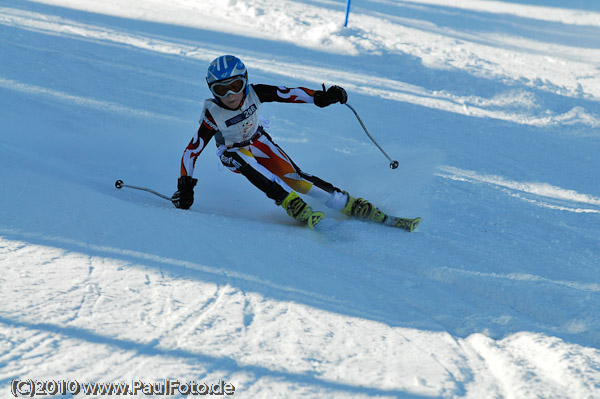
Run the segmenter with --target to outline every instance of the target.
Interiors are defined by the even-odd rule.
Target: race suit
[[[314,103],[313,98],[314,91],[303,87],[291,88],[259,84],[248,85],[248,91],[238,109],[231,110],[222,106],[214,99],[207,99],[204,104],[199,128],[184,152],[181,162],[181,175],[193,176],[196,159],[214,136],[217,146],[217,153],[223,165],[234,172],[242,174],[253,184],[279,205],[292,190],[318,197],[326,201],[326,205],[339,210],[345,203],[346,195],[330,183],[302,171],[280,147],[274,143],[259,121],[259,107],[264,102],[302,103]]]

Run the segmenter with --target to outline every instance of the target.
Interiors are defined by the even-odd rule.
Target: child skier
[[[196,160],[211,139],[215,137],[217,153],[223,165],[234,172],[241,174],[277,204],[283,207],[289,215],[312,229],[324,216],[323,212],[315,211],[296,193],[306,194],[322,199],[328,207],[350,216],[384,222],[386,215],[366,200],[352,197],[348,193],[317,177],[303,172],[272,139],[259,122],[259,109],[262,102],[312,103],[319,107],[325,107],[338,102],[344,104],[347,100],[347,92],[339,86],[333,86],[326,90],[311,90],[303,87],[293,88],[260,84],[248,84],[248,72],[242,61],[235,56],[225,55],[217,58],[209,65],[206,80],[214,98],[205,100],[199,128],[184,152],[181,162],[181,175],[177,181],[177,190],[170,199],[177,208],[189,209],[193,202],[196,179],[192,177]]]

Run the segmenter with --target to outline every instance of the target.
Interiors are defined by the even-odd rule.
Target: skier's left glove
[[[316,91],[313,96],[315,105],[319,107],[325,107],[338,102],[342,104],[346,104],[348,97],[346,91],[341,87],[336,85],[332,86],[328,89],[326,89],[323,83],[323,90]]]
[[[178,180],[178,189],[171,198],[171,200],[175,207],[182,209],[189,209],[193,203],[194,199],[194,193],[193,189],[198,180],[189,176],[181,176]]]

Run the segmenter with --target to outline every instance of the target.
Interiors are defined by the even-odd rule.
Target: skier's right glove
[[[338,102],[342,104],[346,104],[348,97],[346,91],[341,87],[336,85],[332,86],[328,89],[326,89],[323,83],[323,90],[315,91],[313,96],[314,100],[314,104],[322,108]]]
[[[193,189],[198,180],[189,176],[180,176],[177,185],[178,189],[171,198],[171,200],[175,207],[182,209],[189,209],[193,203],[194,199],[194,193]]]

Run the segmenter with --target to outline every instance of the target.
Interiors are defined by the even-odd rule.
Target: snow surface
[[[600,391],[600,6],[591,1],[373,0],[353,2],[348,28],[343,28],[345,0],[135,0],[0,0],[0,397],[9,398],[12,379],[65,379],[83,382],[188,380],[233,383],[239,398],[599,398]],[[339,105],[323,109],[306,105],[266,104],[262,109],[272,135],[303,168],[399,216],[423,216],[422,225],[413,234],[330,215],[317,232],[300,227],[241,177],[219,167],[212,143],[197,161],[196,203],[186,212],[149,193],[113,187],[116,179],[171,195],[175,188],[181,154],[196,128],[202,100],[210,94],[204,84],[205,68],[212,58],[231,52],[246,61],[252,82],[318,88],[321,83],[341,85],[373,135],[401,167],[395,171],[367,137],[349,109]]]

